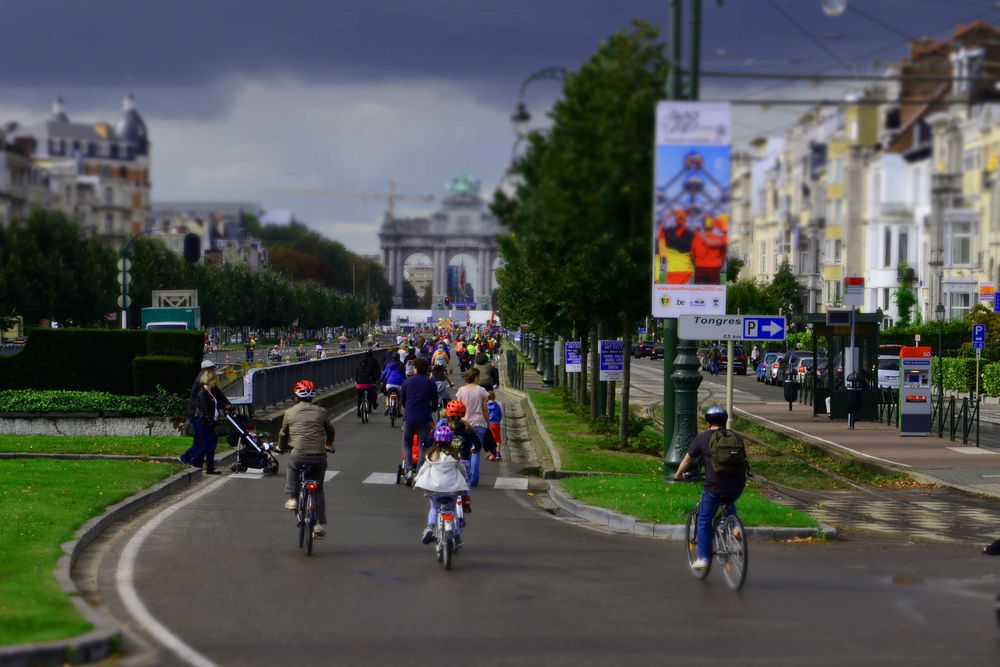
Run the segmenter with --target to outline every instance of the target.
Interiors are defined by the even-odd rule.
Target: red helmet
[[[293,392],[296,397],[303,398],[311,398],[315,397],[317,392],[315,384],[309,380],[300,380],[294,385]]]
[[[464,417],[466,413],[466,405],[462,402],[457,400],[453,400],[448,402],[445,408],[448,417]]]

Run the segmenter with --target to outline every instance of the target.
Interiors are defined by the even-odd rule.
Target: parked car
[[[633,357],[638,358],[646,357],[651,355],[654,349],[658,346],[661,348],[661,352],[660,356],[662,357],[662,345],[655,341],[641,341],[632,346],[632,353]]]
[[[772,361],[768,370],[767,369],[766,384],[777,385],[783,384],[783,380],[779,382],[779,373],[783,366],[787,361],[787,355],[779,353]]]
[[[808,358],[812,358],[811,352],[799,351],[795,351],[784,355],[777,371],[775,384],[779,385],[783,385],[785,378],[789,372],[797,373],[801,360]]]
[[[741,345],[735,345],[734,350],[733,373],[740,375],[746,375],[747,371],[748,357]],[[728,363],[726,346],[720,346],[720,372],[725,372]]]
[[[766,352],[763,357],[757,368],[756,377],[757,381],[769,384],[768,373],[772,363],[779,355],[777,352]]]
[[[816,361],[815,358],[810,356],[801,358],[796,369],[799,382],[804,382],[806,377],[812,373],[814,365],[816,365]],[[822,357],[818,359],[819,367],[816,369],[818,374],[822,373],[826,367],[826,359]]]
[[[662,359],[664,358],[664,349],[662,344],[656,343],[649,351],[648,355],[651,360]]]
[[[882,388],[899,389],[899,356],[879,355],[877,362],[877,379],[878,387]]]

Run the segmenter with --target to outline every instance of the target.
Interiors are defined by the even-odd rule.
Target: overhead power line
[[[743,72],[716,70],[700,71],[701,77],[716,78],[749,79],[771,80],[831,81],[849,82],[854,81],[901,81],[934,82],[974,82],[995,81],[998,77],[984,76],[977,76],[967,77],[963,76],[905,75],[821,74],[803,74],[768,72]]]

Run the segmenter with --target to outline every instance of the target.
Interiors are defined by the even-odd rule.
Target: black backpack
[[[735,432],[724,429],[718,429],[712,434],[709,444],[709,452],[713,468],[716,473],[734,475],[746,474],[748,460],[745,445],[742,438]]]

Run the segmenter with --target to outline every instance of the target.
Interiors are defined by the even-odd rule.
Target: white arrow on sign
[[[773,320],[768,322],[765,326],[761,327],[762,330],[766,332],[771,336],[773,336],[777,333],[783,330],[783,327]]]

